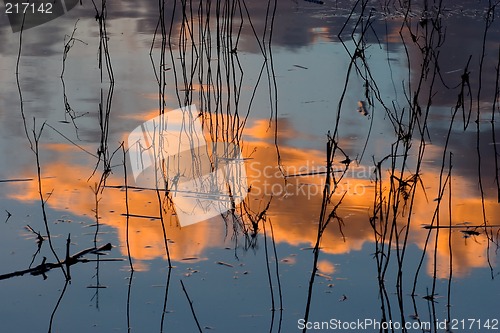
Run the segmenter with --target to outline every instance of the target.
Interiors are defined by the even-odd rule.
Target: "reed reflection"
[[[285,145],[280,146],[282,167],[278,167],[275,147],[271,142],[273,129],[265,125],[269,121],[261,119],[250,124],[250,131],[244,133],[242,143],[248,181],[250,188],[246,202],[253,210],[272,200],[266,215],[272,219],[275,242],[300,247],[313,247],[317,237],[317,215],[320,209],[325,176],[324,155],[321,151],[307,150]],[[475,225],[481,224],[476,218],[482,214],[481,199],[474,185],[474,178],[456,174],[453,179],[454,192],[451,225],[461,227],[442,230],[438,239],[438,278],[445,278],[448,273],[449,252],[448,233],[452,235],[454,276],[465,276],[474,268],[487,267],[486,255],[488,241],[484,231],[468,235],[462,231],[468,230],[466,222]],[[361,250],[364,244],[374,242],[373,230],[370,225],[370,210],[373,206],[375,192],[373,176],[374,167],[369,165],[357,165],[353,165],[339,184],[333,200],[339,199],[346,192],[338,212],[345,222],[342,231],[334,224],[325,230],[321,246],[323,253],[342,254]],[[68,155],[79,155],[74,146],[63,144],[52,144],[42,147],[56,157],[43,168],[44,188],[55,189],[47,203],[53,209],[61,211],[70,210],[74,215],[90,216],[94,207],[94,193],[89,185],[94,181],[84,177],[92,172],[93,162],[90,158],[86,163],[69,163]],[[158,213],[159,209],[155,191],[129,188],[129,234],[130,254],[135,260],[145,261],[165,257],[164,239]],[[228,240],[227,223],[221,216],[198,224],[181,228],[172,206],[165,205],[163,209],[168,238],[171,260],[178,261],[187,258],[203,261],[205,253],[209,248],[226,246]],[[422,228],[432,221],[435,205],[436,181],[440,171],[429,163],[421,179],[426,191],[419,189],[415,193],[409,242],[423,249],[425,245],[428,229]],[[120,172],[116,169],[110,177],[99,204],[100,223],[116,228],[120,243],[121,253],[127,256],[124,194]],[[26,202],[35,202],[38,197],[36,182],[25,182],[21,184],[12,184],[9,197]],[[495,216],[499,216],[500,210],[494,197],[486,197],[485,204],[488,220],[493,223]],[[285,138],[295,131],[291,126],[281,126],[279,133]],[[405,227],[407,217],[403,214],[397,221],[401,230]],[[432,260],[427,260],[427,272],[432,276],[433,268]],[[448,211],[440,211],[442,221],[448,220]],[[343,169],[345,161],[337,161],[336,169]],[[449,204],[446,197],[440,202],[444,208]],[[429,259],[433,256],[433,250],[427,253]],[[440,151],[436,150],[432,153],[437,157]],[[245,222],[245,216],[241,213],[240,218]],[[142,269],[147,269],[147,264],[143,264]],[[391,176],[387,172],[385,180]],[[71,170],[64,173],[59,170]]]

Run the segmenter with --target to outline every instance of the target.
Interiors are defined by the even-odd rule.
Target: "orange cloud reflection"
[[[287,243],[294,246],[312,247],[315,243],[325,174],[302,175],[313,172],[321,172],[325,157],[322,152],[283,146],[279,150],[283,163],[282,171],[289,177],[284,181],[280,170],[276,165],[276,151],[274,145],[257,139],[266,137],[263,122],[257,122],[254,141],[244,143],[247,153],[247,170],[248,182],[251,187],[247,200],[252,211],[259,211],[273,197],[267,215],[273,224],[276,243]],[[374,236],[369,220],[374,198],[374,185],[370,179],[372,169],[366,166],[353,167],[340,181],[338,189],[333,198],[334,204],[347,192],[337,214],[343,219],[345,242],[336,221],[332,222],[324,234],[321,244],[322,251],[331,254],[343,254],[359,250],[367,242],[373,242]],[[86,164],[72,164],[67,157],[69,151],[80,153],[72,147],[59,144],[43,147],[61,158],[42,164],[43,176],[55,176],[43,179],[43,191],[52,193],[47,203],[52,209],[64,211],[69,208],[72,214],[92,216],[95,208],[95,195],[92,189],[94,180],[87,181],[95,162],[89,159]],[[147,261],[156,258],[166,258],[162,224],[160,220],[158,198],[155,191],[130,189],[128,194],[130,211],[129,226],[130,253],[134,259]],[[212,247],[223,247],[226,236],[226,226],[221,217],[180,229],[172,209],[163,210],[165,231],[168,239],[171,259],[178,261],[189,257],[201,261],[206,250]],[[486,258],[487,244],[485,235],[481,234],[465,239],[459,229],[452,229],[452,263],[455,276],[466,275],[472,268],[488,266]],[[116,229],[122,255],[127,255],[126,242],[126,221],[125,190],[105,187],[103,194],[99,194],[99,221]],[[452,225],[468,221],[474,224],[481,224],[477,217],[482,216],[481,199],[467,178],[455,175],[453,179],[453,190],[461,195],[453,197]],[[420,249],[424,248],[428,230],[421,228],[431,222],[436,202],[432,200],[432,193],[438,190],[434,187],[427,187],[428,200],[422,190],[417,190],[411,220],[410,244],[416,244]],[[450,257],[448,241],[449,229],[441,229],[438,241],[438,277],[447,278]],[[10,197],[22,201],[39,201],[37,182],[25,182],[10,193]],[[436,183],[439,171],[429,166],[421,177],[426,186]],[[500,215],[500,209],[495,200],[487,197],[485,201],[485,209],[489,217]],[[123,184],[123,176],[118,166],[108,180],[108,185]],[[336,272],[332,263],[320,262],[319,270],[328,274]],[[441,225],[449,225],[448,209],[442,209],[439,216]],[[406,225],[407,217],[402,215],[397,218],[399,231]],[[433,271],[433,261],[429,259],[427,269],[430,275]],[[426,248],[431,256],[434,247],[431,241]],[[447,199],[443,198],[441,207],[448,207]],[[336,171],[342,170],[344,165],[339,162]]]

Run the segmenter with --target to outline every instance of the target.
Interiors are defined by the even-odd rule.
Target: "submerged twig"
[[[7,212],[7,217],[4,223],[7,223],[8,221],[12,216],[12,215],[9,211],[5,209],[6,214]]]

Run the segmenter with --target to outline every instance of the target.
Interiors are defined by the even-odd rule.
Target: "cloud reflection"
[[[267,214],[273,224],[275,241],[299,247],[314,247],[317,235],[317,224],[321,203],[324,174],[302,175],[308,173],[321,172],[324,161],[324,152],[300,149],[285,145],[279,147],[286,175],[299,174],[304,176],[288,177],[286,182],[276,164],[276,148],[266,140],[264,120],[257,120],[245,137],[243,153],[247,159],[247,170],[248,182],[251,187],[247,200],[252,210],[273,198]],[[360,165],[347,174],[340,182],[338,192],[333,196],[333,200],[339,200],[344,191],[348,191],[338,212],[345,224],[343,228],[344,240],[337,224],[331,224],[324,234],[321,246],[323,253],[342,254],[361,250],[363,246],[374,241],[374,234],[369,222],[374,196],[374,183],[370,178],[372,169],[367,165]],[[86,177],[91,173],[94,161],[79,163],[67,156],[79,153],[73,146],[62,144],[49,144],[42,148],[59,157],[43,165],[43,176],[54,176],[43,180],[44,191],[54,190],[47,203],[52,209],[62,211],[69,209],[74,215],[91,216],[95,206],[94,194]],[[165,248],[156,191],[129,189],[129,235],[131,256],[136,260],[146,261],[158,258],[166,258]],[[225,221],[221,218],[183,228],[179,226],[174,211],[164,210],[164,220],[171,259],[179,261],[185,258],[197,258],[202,261],[208,248],[224,248],[227,238]],[[421,227],[430,224],[436,203],[432,193],[436,193],[439,169],[429,165],[422,177],[427,194],[420,189],[416,191],[409,242],[423,250],[428,230]],[[487,243],[485,235],[481,234],[465,239],[459,229],[451,229],[453,251],[452,262],[455,276],[464,276],[474,268],[487,267],[486,255]],[[462,175],[453,175],[454,192],[451,224],[456,225],[467,221],[475,225],[481,224],[482,209],[481,200],[474,185],[475,180]],[[116,229],[122,255],[127,255],[126,242],[125,190],[106,188],[99,199],[100,222]],[[448,248],[449,229],[441,229],[438,244],[438,277],[447,277],[450,254]],[[37,185],[35,181],[13,185],[9,197],[25,202],[39,201]],[[488,221],[493,224],[495,216],[500,216],[500,210],[494,197],[485,197],[485,205]],[[123,180],[120,169],[117,166],[107,185],[123,184]],[[450,224],[447,209],[440,209],[440,225]],[[334,266],[322,262],[320,269],[328,274],[334,273]],[[397,218],[398,229],[402,230],[407,220],[406,215]],[[428,273],[433,274],[432,260],[428,259]],[[284,133],[293,132],[292,127],[281,127]],[[443,198],[441,207],[448,207],[447,198]],[[432,258],[432,251],[428,249],[428,258]],[[432,152],[438,157],[439,150]],[[344,164],[338,163],[339,171]]]

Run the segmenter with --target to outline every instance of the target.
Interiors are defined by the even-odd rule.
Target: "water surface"
[[[70,266],[71,282],[59,267],[40,275],[14,276],[1,280],[1,328],[14,332],[43,331],[66,332],[157,331],[190,332],[203,331],[232,332],[301,332],[297,321],[366,320],[418,323],[434,322],[429,331],[444,331],[438,324],[449,319],[459,329],[479,331],[452,320],[475,319],[475,325],[498,321],[498,296],[499,154],[497,150],[499,39],[498,15],[486,1],[444,1],[431,4],[370,1],[332,1],[321,4],[306,1],[268,2],[166,3],[163,17],[157,2],[115,1],[104,5],[83,2],[65,15],[43,25],[13,34],[4,13],[0,22],[0,154],[0,209],[6,221],[0,224],[2,275],[16,272],[65,259],[69,237],[69,254],[111,243],[113,249],[84,255],[87,260]],[[249,192],[244,202],[228,213],[182,228],[165,189],[139,189],[132,176],[129,159],[120,147],[134,128],[154,117],[191,104],[197,105],[207,142],[235,142],[244,156]],[[38,253],[37,233],[44,237]],[[50,233],[51,251],[45,221]]]

